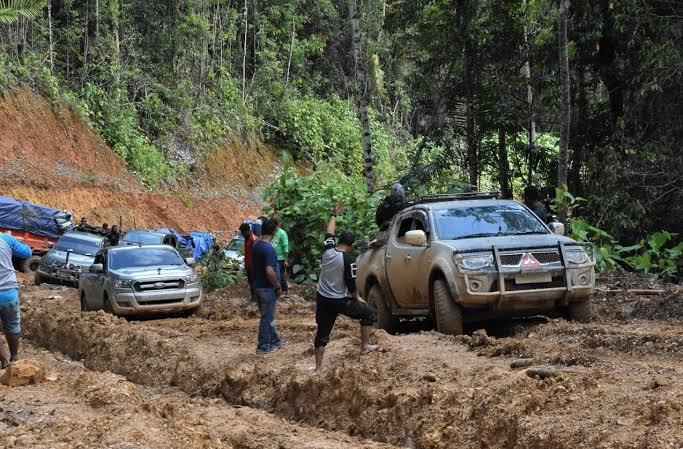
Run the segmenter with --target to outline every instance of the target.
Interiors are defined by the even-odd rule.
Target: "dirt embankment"
[[[312,340],[315,327],[312,304],[301,299],[281,303],[276,321],[289,345],[277,353],[264,357],[254,353],[258,317],[255,310],[237,308],[247,292],[238,289],[211,294],[198,318],[128,321],[99,313],[79,313],[75,291],[66,291],[64,300],[46,301],[44,287],[30,287],[24,296],[24,317],[27,337],[35,343],[82,361],[88,369],[112,371],[140,384],[159,387],[167,384],[191,394],[213,397],[221,395],[230,403],[264,410],[288,420],[400,446],[425,449],[468,448],[677,448],[683,446],[683,336],[680,319],[654,319],[650,315],[614,318],[624,307],[624,298],[614,296],[599,298],[599,320],[585,325],[557,320],[537,319],[490,325],[489,334],[481,330],[468,337],[447,337],[431,331],[395,336],[376,334],[383,351],[359,358],[356,324],[341,318],[326,355],[332,369],[321,375],[312,374]],[[545,368],[551,374],[545,379],[531,378],[525,368],[513,369],[509,363],[520,357],[533,358],[532,366]],[[677,310],[683,307],[683,296],[673,289],[664,300]],[[653,298],[630,298],[631,303],[649,303]]]
[[[235,142],[202,156],[193,174],[193,181],[167,186],[165,190],[151,192],[127,169],[124,161],[116,154],[84,123],[79,114],[66,104],[51,104],[27,88],[4,94],[0,99],[0,194],[57,208],[72,210],[76,217],[87,216],[92,223],[116,223],[121,219],[125,228],[167,226],[183,231],[199,229],[233,233],[243,218],[258,216],[261,209],[260,193],[278,170],[280,162],[272,148],[262,144],[247,146]]]

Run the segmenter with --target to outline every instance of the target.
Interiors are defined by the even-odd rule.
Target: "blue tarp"
[[[0,197],[0,228],[22,231],[28,231],[35,234],[49,237],[58,238],[73,226],[71,214],[68,212],[41,206],[7,197]]]
[[[214,243],[214,239],[211,233],[197,231],[193,231],[188,234],[192,239],[194,243],[194,248],[193,257],[198,260],[202,258],[212,247]]]
[[[178,239],[180,247],[193,247],[193,258],[199,260],[210,250],[214,243],[213,235],[207,232],[193,231],[188,234],[190,235],[182,235],[173,229],[167,228],[159,228],[154,231],[158,232],[174,234]]]

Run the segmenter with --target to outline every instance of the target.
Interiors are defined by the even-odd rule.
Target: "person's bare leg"
[[[378,347],[377,345],[373,345],[369,344],[370,337],[373,335],[375,329],[373,325],[365,326],[361,325],[361,354],[366,354],[375,351]]]
[[[10,355],[10,362],[14,362],[18,360],[19,345],[20,339],[20,334],[11,334],[7,333],[5,336],[8,344]]]
[[[322,372],[323,370],[323,361],[325,349],[324,345],[319,347],[316,347],[314,351],[315,352],[316,368],[316,372]]]

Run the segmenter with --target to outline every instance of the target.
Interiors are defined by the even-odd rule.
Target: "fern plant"
[[[17,22],[20,18],[24,18],[28,20],[32,20],[38,17],[41,13],[46,4],[46,0],[0,0],[0,24],[11,24]]]

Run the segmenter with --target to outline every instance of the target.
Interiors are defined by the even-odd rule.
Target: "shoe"
[[[257,353],[264,354],[277,352],[280,348],[279,346],[273,346],[266,350],[257,349]]]
[[[278,348],[283,348],[289,345],[288,344],[286,341],[282,341],[276,345],[274,346]]]

